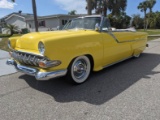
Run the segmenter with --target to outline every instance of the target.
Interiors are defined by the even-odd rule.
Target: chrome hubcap
[[[74,76],[78,79],[81,79],[85,77],[86,76],[87,66],[87,62],[85,60],[81,59],[77,61],[76,61],[75,65],[74,63],[73,72]]]

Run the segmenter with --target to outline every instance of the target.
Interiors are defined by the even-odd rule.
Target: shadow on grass
[[[137,59],[133,58],[130,59],[110,67],[103,70],[99,72],[93,73],[90,77],[88,81],[83,84],[79,85],[72,85],[64,81],[63,78],[54,79],[47,81],[36,81],[35,78],[27,75],[24,75],[20,76],[20,79],[24,79],[32,88],[50,95],[58,102],[65,103],[65,102],[82,101],[92,104],[96,105],[100,105],[120,94],[134,84],[143,78],[150,78],[149,75],[152,75],[160,73],[160,72],[156,72],[152,70],[155,68],[159,63],[160,65],[160,55],[156,54],[142,54],[142,56],[141,57]]]

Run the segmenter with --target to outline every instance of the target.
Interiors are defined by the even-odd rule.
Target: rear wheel
[[[86,56],[80,56],[76,58],[71,62],[71,64],[69,66],[67,75],[67,79],[73,83],[80,84],[86,81],[90,74],[91,68],[91,64],[89,58]]]

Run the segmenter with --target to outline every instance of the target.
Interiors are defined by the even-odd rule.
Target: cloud
[[[53,0],[60,8],[64,10],[70,12],[68,11],[75,10],[76,10],[78,14],[82,14],[87,13],[87,12],[85,8],[86,8],[86,0]]]
[[[6,0],[0,0],[0,8],[11,9],[13,9],[15,5],[18,5],[16,3],[10,2]]]

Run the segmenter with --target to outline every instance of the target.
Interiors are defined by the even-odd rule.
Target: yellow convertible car
[[[20,37],[14,37],[9,39],[8,44],[10,50],[11,59],[7,60],[7,64],[15,66],[17,70],[26,74],[33,75],[38,80],[48,80],[48,79],[62,76],[66,76],[67,79],[75,83],[79,84],[85,82],[89,76],[91,71],[98,71],[104,68],[124,60],[133,57],[138,57],[143,51],[147,45],[147,34],[142,32],[137,32],[133,29],[123,29],[115,30],[111,29],[110,24],[107,18],[99,15],[93,15],[91,16],[80,17],[70,21],[64,26],[63,30],[58,31],[29,33]]]

